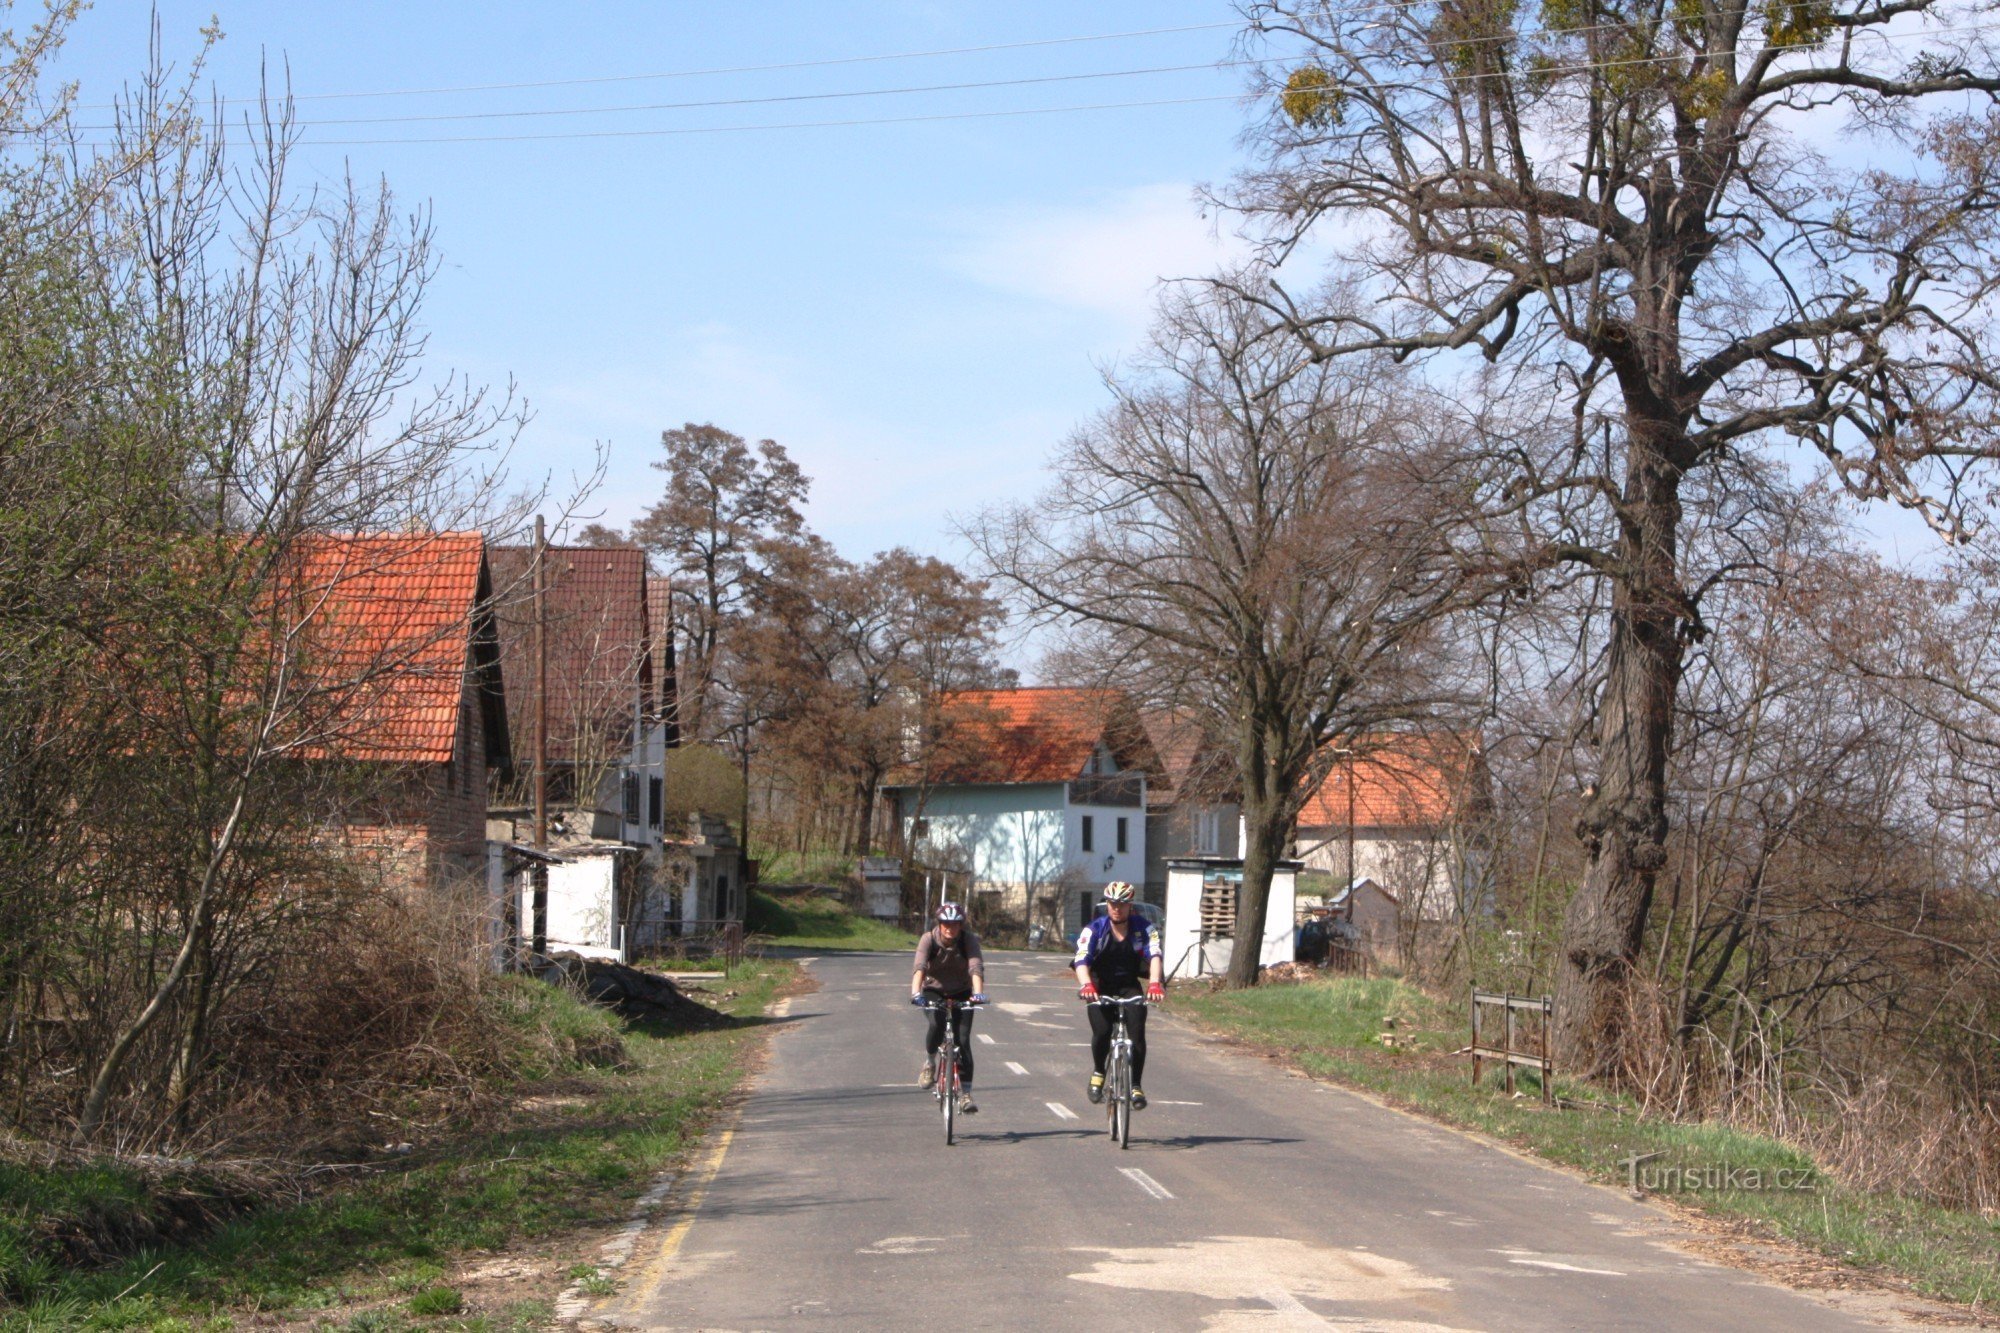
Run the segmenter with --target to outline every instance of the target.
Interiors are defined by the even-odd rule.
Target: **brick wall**
[[[346,841],[379,857],[389,875],[407,889],[436,889],[471,876],[484,881],[486,848],[487,760],[479,697],[469,688],[462,697],[457,756],[449,764],[401,764],[366,816],[349,825]]]

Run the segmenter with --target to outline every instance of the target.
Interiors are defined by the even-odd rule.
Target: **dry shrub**
[[[1802,1138],[1814,1157],[1844,1181],[1859,1188],[1908,1195],[1950,1206],[1991,1213],[2000,1208],[2000,1119],[1990,1106],[1981,1115],[1963,1106],[1937,1086],[1908,1087],[1885,1075],[1834,1099],[1834,1114],[1818,1118]]]
[[[210,1153],[223,1146],[283,1144],[286,1154],[306,1154],[411,1138],[446,1120],[458,1121],[493,1101],[521,1063],[522,1043],[550,1044],[553,1064],[567,1063],[574,1053],[560,1036],[508,1020],[501,979],[492,974],[475,941],[483,940],[476,900],[446,893],[407,897],[381,893],[361,896],[295,940],[255,987],[241,988],[217,1017],[213,1068],[218,1071],[203,1100],[204,1113],[187,1146]]]

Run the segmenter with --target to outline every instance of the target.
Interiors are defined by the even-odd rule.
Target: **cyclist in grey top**
[[[922,936],[916,949],[911,987],[911,1001],[938,1000],[984,1002],[983,959],[979,939],[967,926],[964,909],[957,903],[945,902],[937,909],[936,926]],[[970,1114],[978,1110],[971,1093],[974,1070],[971,1029],[975,1011],[967,1007],[959,1011],[958,1028],[961,1045],[959,1112]],[[945,1009],[931,1008],[926,1039],[926,1058],[920,1077],[920,1085],[929,1089],[935,1076],[935,1054],[944,1036]]]

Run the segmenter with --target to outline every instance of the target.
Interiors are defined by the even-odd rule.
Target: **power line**
[[[596,107],[424,114],[401,116],[337,118],[298,121],[299,128],[341,125],[396,124],[615,114],[836,100],[1037,85],[1231,68],[1262,63],[1254,59],[1146,68],[855,90]]]
[[[1028,49],[1206,31],[1240,27],[1239,21],[1220,22],[948,48],[738,66],[698,68],[650,73],[499,83],[293,95],[292,101],[342,100],[381,97],[424,96],[476,92],[509,91],[679,79],[734,74],[773,72]],[[255,103],[263,99],[254,97],[222,98],[224,104]],[[97,104],[89,109],[103,109],[109,104]]]
[[[871,126],[1050,115],[1108,110],[1162,107],[1241,100],[1241,94],[1219,95],[1050,107],[839,120],[625,130],[608,130],[519,135],[411,137],[333,140],[302,138],[302,146],[331,147],[488,143],[508,143],[749,133],[764,131]]]

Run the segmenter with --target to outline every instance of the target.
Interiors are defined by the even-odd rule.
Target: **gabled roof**
[[[1231,757],[1218,743],[1198,712],[1181,708],[1151,708],[1142,713],[1143,724],[1162,765],[1158,782],[1148,783],[1147,806],[1155,810],[1185,802],[1200,804],[1225,804],[1237,801],[1239,783]]]
[[[1160,762],[1127,694],[1115,689],[1025,688],[1021,689],[953,692],[941,700],[959,736],[953,749],[966,757],[937,774],[936,781],[953,784],[1009,784],[1067,782],[1081,777],[1100,743],[1106,747],[1121,771],[1161,772]]]
[[[556,763],[603,757],[605,747],[622,748],[630,730],[635,696],[652,708],[653,663],[645,554],[639,547],[550,547],[546,550],[549,714],[548,757]],[[522,745],[533,735],[535,703],[534,619],[531,546],[497,546],[492,549],[494,576],[500,595],[498,619],[502,657],[511,685],[508,702],[510,730]]]
[[[649,639],[653,654],[654,696],[650,705],[662,718],[666,727],[666,743],[670,748],[681,744],[678,716],[678,684],[672,614],[671,580],[666,576],[648,575],[646,585]]]
[[[1384,733],[1360,737],[1352,743],[1356,756],[1324,756],[1331,763],[1326,776],[1301,809],[1297,822],[1300,827],[1342,826],[1348,821],[1350,772],[1353,786],[1353,819],[1358,827],[1416,827],[1443,825],[1462,812],[1478,775],[1479,738],[1451,733],[1418,734]]]
[[[302,757],[333,757],[369,761],[450,763],[458,741],[468,669],[473,663],[475,624],[486,574],[483,537],[477,533],[385,535],[328,535],[303,538],[279,581],[289,639],[303,645],[302,666],[317,688],[326,694],[325,721],[312,729],[312,742],[294,751]]]

